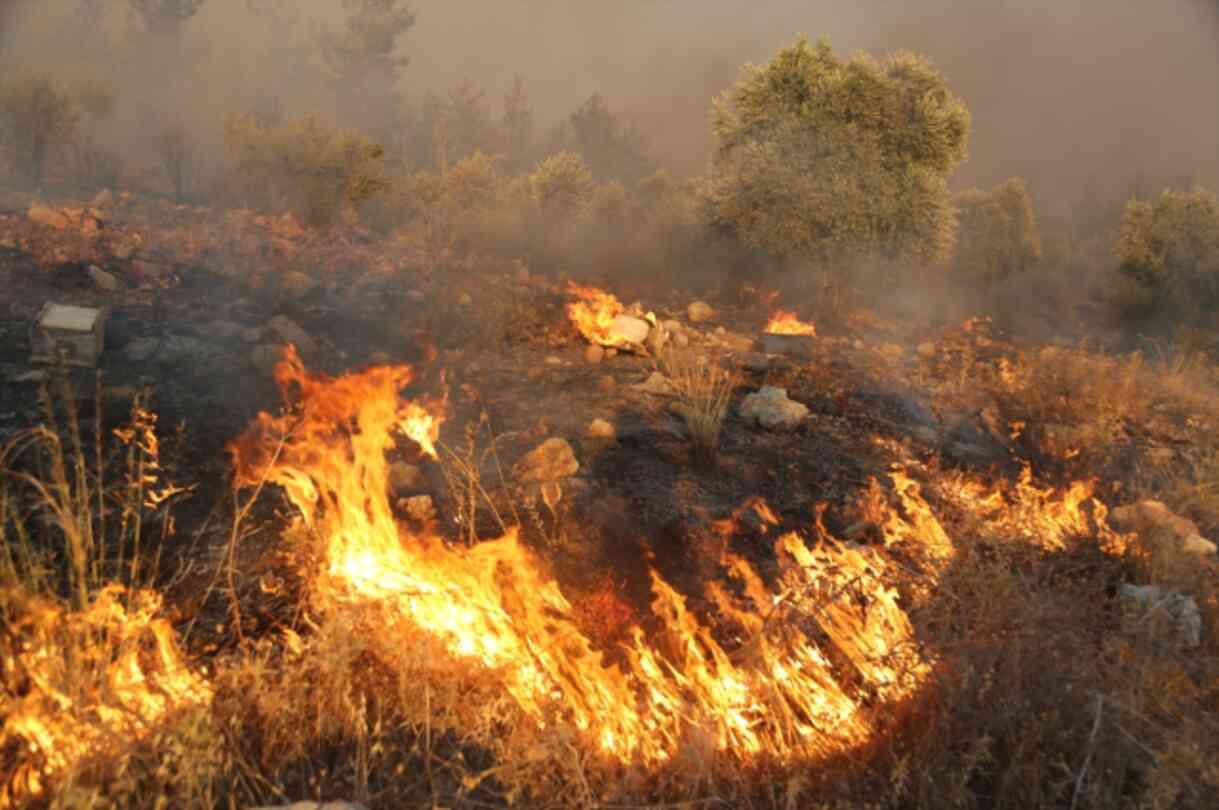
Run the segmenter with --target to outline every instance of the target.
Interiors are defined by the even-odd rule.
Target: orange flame
[[[777,310],[772,315],[764,330],[766,334],[785,335],[799,335],[816,336],[816,329],[814,324],[801,321],[794,311],[786,310]]]
[[[281,485],[323,547],[326,574],[314,586],[320,605],[331,611],[373,606],[391,618],[372,636],[387,661],[402,661],[407,635],[418,632],[441,648],[445,666],[464,667],[470,678],[493,679],[515,713],[514,734],[532,726],[536,741],[579,738],[600,755],[589,763],[654,765],[671,761],[691,744],[705,746],[736,762],[756,756],[790,764],[845,751],[872,734],[874,713],[883,700],[905,696],[925,670],[918,660],[898,672],[893,663],[912,638],[909,622],[882,580],[887,565],[878,554],[825,542],[813,550],[791,532],[775,542],[783,579],[778,590],[769,590],[746,561],[726,554],[723,565],[746,586],[739,596],[713,586],[708,593],[724,618],[746,635],[733,652],[687,607],[685,598],[653,572],[650,632],[631,627],[615,664],[608,663],[581,629],[578,613],[514,532],[468,549],[451,547],[436,535],[412,533],[395,522],[385,495],[390,434],[422,406],[401,402],[397,394],[411,377],[409,368],[377,368],[332,380],[307,374],[290,351],[276,373],[286,392],[297,392],[298,408],[281,418],[263,414],[231,447],[242,486],[265,480]],[[433,440],[439,417],[424,406],[426,433]],[[532,757],[532,744],[510,748],[505,756]],[[422,656],[410,666],[442,667],[441,658]],[[842,672],[842,661],[850,661],[855,673]]]
[[[568,303],[567,310],[569,318],[583,337],[592,343],[608,347],[624,346],[626,342],[615,336],[612,329],[615,319],[625,311],[620,301],[612,294],[594,287],[582,285],[568,281],[568,293],[578,299]]]

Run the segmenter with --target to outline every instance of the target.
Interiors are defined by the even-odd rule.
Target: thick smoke
[[[746,0],[626,0],[614,4],[589,0],[417,0],[417,25],[407,36],[402,91],[409,100],[472,78],[496,105],[517,72],[524,76],[541,125],[555,121],[597,90],[650,137],[657,158],[685,173],[703,170],[711,150],[706,116],[710,98],[734,81],[743,62],[762,62],[801,32],[827,37],[839,52],[911,49],[931,56],[974,113],[970,157],[956,185],[991,185],[1011,175],[1024,175],[1042,207],[1155,191],[1164,184],[1219,186],[1219,5],[1213,0],[1028,0],[1022,3],[978,3],[967,0],[863,0],[849,5],[821,0],[773,0],[762,7]],[[186,63],[172,76],[151,76],[136,63],[118,67],[121,97],[144,101],[142,112],[119,118],[119,134],[137,141],[154,113],[217,133],[225,113],[247,109],[260,96],[278,96],[288,112],[334,115],[334,100],[319,89],[314,33],[319,22],[339,20],[343,7],[333,0],[209,0],[187,27]],[[134,26],[123,0],[0,0],[0,66],[68,67],[78,73],[96,72],[107,53],[83,48],[74,23],[86,7],[103,8],[107,30],[119,37]]]

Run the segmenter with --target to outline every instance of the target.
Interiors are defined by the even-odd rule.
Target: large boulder
[[[741,416],[747,421],[768,430],[791,430],[800,425],[807,417],[809,412],[806,406],[788,398],[786,390],[781,388],[766,386],[757,392],[746,396],[740,407]]]
[[[1202,536],[1196,523],[1173,512],[1162,502],[1149,499],[1116,508],[1110,514],[1110,522],[1117,531],[1139,534],[1145,541],[1154,542],[1165,539],[1177,549],[1185,553],[1211,557],[1216,554],[1216,544]]]

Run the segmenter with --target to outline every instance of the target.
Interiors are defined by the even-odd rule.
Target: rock
[[[313,355],[317,350],[317,344],[306,331],[292,320],[282,315],[276,315],[267,324],[267,329],[283,341],[294,345],[302,356]]]
[[[769,369],[770,363],[769,357],[763,353],[748,351],[739,355],[739,360],[743,369],[753,373],[764,373]]]
[[[28,211],[27,216],[30,221],[60,230],[64,230],[68,228],[70,224],[69,218],[63,213],[47,207],[39,205],[32,205]]]
[[[111,206],[114,202],[114,194],[108,189],[104,189],[96,194],[90,202],[90,206],[94,208],[102,208]]]
[[[430,522],[435,516],[434,506],[431,496],[424,494],[406,498],[401,501],[401,504],[408,516],[419,522]]]
[[[584,354],[585,361],[590,364],[599,364],[604,358],[605,353],[604,348],[599,345],[594,344],[587,347]]]
[[[610,359],[616,357],[618,354],[618,349],[613,347],[609,347],[605,349],[605,358]]]
[[[544,361],[547,365],[555,366],[559,366],[563,365],[563,360],[556,356],[551,355],[546,357]]]
[[[522,481],[533,483],[544,483],[557,481],[575,474],[580,468],[571,445],[564,439],[552,436],[522,458],[516,466],[517,477]]]
[[[618,315],[610,325],[608,332],[608,339],[616,344],[643,345],[647,339],[651,328],[646,320],[628,315]]]
[[[815,336],[801,335],[761,334],[757,341],[758,348],[762,353],[772,355],[782,355],[802,359],[811,359],[815,357],[816,340]]]
[[[612,440],[616,438],[616,431],[613,425],[607,421],[599,418],[593,420],[586,429],[586,435],[590,438]]]
[[[711,319],[715,314],[713,309],[710,305],[703,301],[699,300],[691,303],[687,309],[687,316],[691,323],[700,323]]]
[[[1135,614],[1134,618],[1136,622],[1144,622],[1151,614],[1160,613],[1174,622],[1181,641],[1188,647],[1197,647],[1201,643],[1202,629],[1201,615],[1197,605],[1192,597],[1154,585],[1138,586],[1127,583],[1120,587],[1120,598],[1123,608]]]
[[[458,305],[463,306],[471,306],[473,302],[471,296],[467,293],[462,293],[459,297],[457,301]]]
[[[250,360],[254,367],[267,376],[271,376],[274,372],[275,368],[282,356],[282,347],[278,345],[266,344],[257,345],[250,353]]]
[[[111,249],[111,254],[117,259],[121,261],[128,261],[134,254],[137,246],[132,242],[124,242],[122,243],[113,245]]]
[[[389,474],[389,484],[391,489],[395,494],[400,495],[417,488],[423,480],[420,468],[401,461],[397,461],[390,465]]]
[[[109,273],[94,265],[90,265],[87,272],[97,288],[107,292],[114,292],[118,290],[121,285],[117,277]]]
[[[603,375],[598,382],[598,391],[604,394],[613,392],[617,388],[617,383],[614,377],[610,375]]]
[[[318,282],[306,273],[299,271],[289,271],[281,275],[280,282],[280,289],[286,294],[292,297],[297,298],[306,296],[318,286]]]
[[[669,333],[671,337],[675,336],[680,333],[685,332],[680,321],[670,319],[660,322],[660,325]]]
[[[1198,527],[1194,522],[1176,514],[1160,501],[1147,499],[1136,503],[1115,508],[1110,514],[1110,523],[1117,531],[1138,534],[1146,541],[1168,538],[1177,549],[1187,554],[1203,556],[1212,556],[1216,554],[1216,544],[1202,536]]]
[[[674,345],[680,348],[685,348],[689,346],[690,340],[689,336],[684,332],[677,332],[672,334],[671,338]]]
[[[918,344],[917,351],[918,355],[925,359],[931,359],[935,357],[938,351],[936,345],[929,341]]]
[[[765,386],[761,390],[746,397],[740,408],[741,415],[747,421],[769,430],[792,430],[807,418],[809,412],[807,407],[801,403],[790,400],[785,389]]]
[[[671,382],[665,375],[658,371],[654,371],[650,375],[644,382],[633,385],[632,389],[645,393],[657,395],[669,395],[674,393],[674,388]]]

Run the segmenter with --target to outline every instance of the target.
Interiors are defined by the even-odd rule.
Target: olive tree
[[[946,178],[965,157],[970,117],[963,103],[950,92],[943,77],[922,56],[901,52],[880,61],[866,55],[838,60],[824,40],[813,46],[803,37],[762,66],[747,66],[741,79],[713,102],[712,129],[717,149],[705,192],[712,223],[735,232],[743,241],[782,257],[800,260],[822,270],[825,285],[838,290],[841,274],[854,258],[871,254],[893,259],[935,260],[949,254],[954,240],[955,214]]]
[[[960,275],[974,280],[992,290],[1005,279],[1031,269],[1041,257],[1041,241],[1031,199],[1024,181],[1018,177],[1007,180],[989,191],[972,189],[959,193],[955,199],[959,214],[959,227],[954,265]]]

